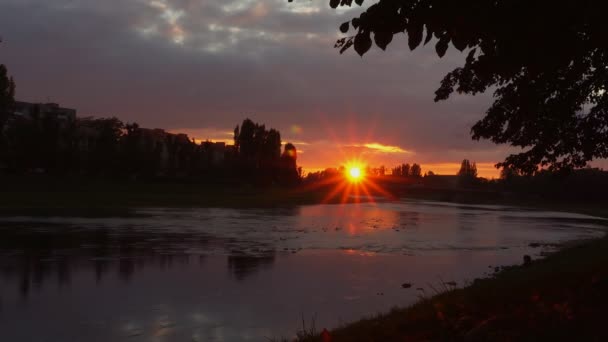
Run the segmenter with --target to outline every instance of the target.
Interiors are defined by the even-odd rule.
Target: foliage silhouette
[[[396,34],[407,33],[409,49],[413,50],[435,38],[435,51],[439,57],[443,57],[451,44],[458,50],[467,54],[465,64],[446,75],[435,95],[435,101],[447,99],[453,92],[475,95],[490,90],[494,91],[494,102],[484,117],[472,127],[473,140],[488,139],[498,144],[508,144],[522,148],[523,152],[509,156],[496,167],[508,167],[525,174],[531,174],[544,167],[551,169],[582,167],[595,158],[608,158],[608,95],[605,91],[608,56],[608,26],[605,19],[608,3],[600,1],[557,1],[541,0],[532,2],[523,0],[503,1],[467,0],[452,1],[431,0],[379,0],[353,19],[340,25],[341,32],[352,34],[338,40],[335,46],[341,53],[352,47],[362,56],[372,47],[372,39],[378,47],[384,50]],[[330,0],[330,7],[352,6],[353,0]],[[356,5],[363,5],[363,0],[355,0]]]
[[[411,167],[410,172],[410,176],[413,177],[418,178],[422,177],[422,175],[421,168],[419,164],[414,163]]]
[[[1,133],[3,132],[11,111],[14,105],[15,84],[13,78],[8,76],[8,72],[6,66],[0,63],[0,159],[7,153],[7,143],[4,137]]]
[[[475,162],[471,163],[468,159],[464,159],[461,164],[461,167],[457,174],[459,178],[460,184],[465,187],[473,185],[477,183],[477,174],[478,176],[476,164]]]
[[[294,185],[300,182],[301,171],[296,164],[297,152],[294,144],[287,144],[282,158],[280,132],[247,119],[235,131],[235,146],[227,146],[223,143],[214,143],[207,141],[198,144],[186,135],[170,133],[160,129],[145,129],[134,123],[126,124],[116,118],[63,118],[40,108],[48,105],[31,105],[32,110],[25,114],[10,113],[8,122],[0,133],[0,137],[5,144],[4,152],[0,157],[0,166],[4,166],[5,172],[17,174],[42,173],[63,176],[79,175],[98,178],[159,179],[170,179],[214,182],[247,183],[262,185],[277,184]]]
[[[284,148],[284,152],[281,156],[281,159],[279,181],[281,184],[288,185],[294,185],[298,183],[301,177],[301,169],[298,169],[297,164],[297,151],[295,146],[291,143],[287,143]]]

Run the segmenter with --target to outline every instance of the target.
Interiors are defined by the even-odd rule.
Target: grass
[[[593,341],[608,340],[608,327],[605,323],[608,306],[608,238],[602,238],[566,248],[527,266],[515,266],[507,268],[490,278],[476,280],[467,287],[458,289],[444,284],[434,297],[424,297],[416,304],[407,308],[397,308],[388,313],[358,321],[331,331],[331,341],[481,341],[495,340],[502,341],[576,340]],[[297,341],[322,341],[320,335],[303,337]]]
[[[314,341],[317,339],[323,339],[323,335],[330,333],[325,329],[321,332],[317,332],[316,325],[316,318],[312,316],[310,323],[307,325],[305,318],[302,315],[302,328],[296,334],[295,341]],[[283,337],[280,338],[266,338],[270,342],[289,342],[289,339]]]
[[[129,212],[128,208],[147,207],[196,207],[259,208],[280,207],[324,203],[327,195],[333,190],[332,185],[314,189],[242,186],[226,184],[173,182],[140,182],[80,179],[60,179],[42,176],[7,177],[3,176],[0,181],[3,185],[0,191],[0,214],[21,210],[48,212],[74,211],[95,214],[106,212],[113,214],[117,212]],[[405,198],[446,201],[467,204],[494,204],[513,205],[541,209],[575,212],[608,217],[608,203],[575,203],[547,199],[539,200],[504,198],[498,193],[491,193],[475,191],[435,189],[410,189],[399,197]],[[336,203],[341,202],[342,196],[333,196],[328,203]],[[348,201],[353,201],[352,197],[347,197]]]
[[[138,207],[232,207],[236,208],[251,207],[269,207],[319,203],[325,193],[317,192],[308,192],[276,187],[261,188],[249,186],[191,183],[159,183],[100,181],[81,181],[32,179],[34,181],[22,180],[4,182],[5,186],[0,191],[0,210],[41,208],[52,209],[70,208],[75,209],[102,209],[113,210]]]

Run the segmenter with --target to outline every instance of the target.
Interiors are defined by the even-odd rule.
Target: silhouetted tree
[[[336,46],[342,52],[352,47],[362,56],[372,47],[372,39],[379,48],[385,49],[395,35],[407,32],[409,48],[412,50],[435,39],[435,49],[438,56],[443,58],[451,42],[457,50],[467,53],[465,63],[446,75],[436,93],[435,101],[447,99],[454,91],[473,95],[493,89],[495,102],[472,128],[472,139],[488,139],[498,144],[508,144],[526,149],[522,153],[510,155],[497,167],[508,167],[527,174],[537,172],[539,165],[554,168],[581,167],[594,158],[608,158],[608,94],[606,87],[608,56],[606,15],[608,3],[603,1],[586,1],[514,0],[508,1],[380,0],[370,6],[357,17],[340,25],[341,32],[348,33],[352,29],[355,33],[337,41]],[[353,0],[329,0],[331,7],[352,6]],[[363,0],[355,0],[355,4],[362,5]]]
[[[4,133],[6,144],[6,149],[5,160],[9,168],[16,172],[21,173],[36,169],[41,167],[41,162],[43,158],[41,154],[43,150],[43,141],[40,135],[40,125],[35,109],[33,114],[34,118],[30,119],[19,116],[12,119],[11,124],[4,129]]]
[[[422,177],[422,171],[420,165],[419,165],[415,163],[411,166],[410,175],[412,177],[418,178]]]
[[[255,144],[256,124],[249,119],[245,119],[242,123],[240,129],[238,125],[235,130],[235,138],[234,136],[235,145],[238,149],[238,153],[240,160],[244,162],[253,164],[255,159],[256,153],[257,148]]]
[[[122,151],[123,155],[123,166],[127,175],[132,177],[136,177],[143,171],[141,168],[144,163],[143,161],[144,157],[138,147],[140,139],[141,133],[139,129],[139,125],[136,123],[127,123],[125,126],[125,134],[123,137],[123,147]]]
[[[464,159],[461,164],[460,170],[458,172],[458,176],[473,177],[477,177],[477,171],[476,164],[475,162],[471,163],[468,159]]]
[[[296,164],[297,154],[294,144],[287,144],[285,151],[281,156],[281,136],[278,130],[266,129],[265,125],[255,123],[248,119],[235,129],[235,146],[227,146],[223,143],[204,142],[198,145],[185,134],[173,134],[160,129],[144,129],[135,123],[126,125],[117,118],[79,118],[65,117],[48,110],[49,105],[28,105],[28,115],[10,114],[10,123],[2,132],[2,138],[6,143],[5,154],[0,156],[0,164],[17,173],[40,172],[61,174],[76,174],[101,177],[126,177],[131,179],[146,178],[192,178],[228,181],[250,181],[260,184],[282,183],[287,185],[299,183],[302,171]]]
[[[284,151],[281,157],[281,162],[280,175],[279,180],[281,184],[289,185],[293,185],[298,183],[300,179],[300,174],[301,170],[298,169],[297,164],[297,151],[295,146],[291,143],[287,143],[284,148]]]
[[[124,125],[119,119],[114,117],[110,118],[103,118],[91,120],[90,124],[97,134],[92,148],[89,152],[89,158],[87,168],[88,174],[107,175],[116,174],[120,163],[119,155],[121,138],[123,133]]]
[[[277,180],[281,154],[281,137],[279,132],[274,129],[267,130],[264,124],[259,124],[255,123],[249,119],[245,119],[240,126],[237,126],[234,131],[234,139],[238,158],[241,177],[265,183],[271,182]]]
[[[459,181],[461,185],[466,186],[470,186],[475,184],[477,179],[477,170],[475,162],[471,163],[468,159],[464,159],[461,164],[460,170],[458,172]]]
[[[502,180],[509,181],[518,176],[519,176],[518,172],[514,169],[509,167],[503,167],[500,173],[500,179]]]
[[[410,171],[411,167],[409,164],[403,164],[401,167],[401,176],[405,177],[409,177],[410,175],[411,169]]]
[[[3,127],[7,120],[10,113],[12,112],[14,104],[15,87],[15,83],[12,77],[8,76],[8,71],[5,65],[0,64],[0,127]]]
[[[8,149],[5,134],[5,127],[9,117],[13,109],[14,104],[15,84],[13,78],[8,76],[8,72],[5,65],[0,65],[0,160],[7,158]]]

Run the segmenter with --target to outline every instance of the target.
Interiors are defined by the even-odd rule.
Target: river
[[[0,341],[263,341],[269,338],[292,337],[302,326],[314,324],[317,330],[333,327],[399,306],[405,306],[445,288],[464,285],[478,277],[490,276],[496,267],[521,263],[524,254],[539,258],[556,244],[574,240],[601,236],[607,231],[604,219],[577,214],[528,210],[516,207],[463,205],[437,202],[402,201],[398,202],[305,206],[269,209],[198,208],[194,209],[138,209],[122,215],[12,215],[0,217]]]

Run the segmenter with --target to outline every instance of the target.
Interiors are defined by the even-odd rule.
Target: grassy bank
[[[50,210],[63,208],[101,210],[124,210],[135,207],[223,207],[240,208],[289,206],[324,203],[340,203],[344,197],[347,201],[355,201],[351,196],[343,197],[341,193],[328,196],[335,189],[335,185],[320,187],[283,188],[279,187],[259,187],[242,185],[192,182],[143,182],[83,179],[55,178],[40,176],[9,177],[3,176],[0,180],[0,211],[15,209],[42,208]],[[499,204],[541,209],[575,212],[608,217],[608,203],[555,200],[548,198],[530,198],[509,196],[498,192],[452,189],[421,188],[395,189],[389,185],[383,186],[387,192],[371,194],[378,196],[393,193],[392,199],[413,199],[471,204]],[[364,197],[358,201],[365,201]]]
[[[505,269],[490,278],[476,280],[467,287],[460,289],[451,288],[447,285],[439,285],[441,293],[429,298],[423,298],[415,305],[402,309],[395,309],[388,313],[349,324],[331,332],[331,341],[485,341],[492,340],[507,341],[570,340],[593,341],[608,340],[605,311],[608,306],[608,237],[571,246],[526,266],[516,266]],[[300,341],[322,341],[320,336],[309,337]]]
[[[243,186],[226,184],[175,182],[132,182],[126,181],[67,179],[50,179],[42,177],[9,178],[3,181],[3,186],[0,190],[0,209],[7,210],[18,208],[45,208],[49,209],[70,208],[75,209],[84,208],[105,209],[109,210],[121,208],[148,207],[267,207],[319,203],[322,199],[323,193],[301,191],[276,187],[265,187]]]

